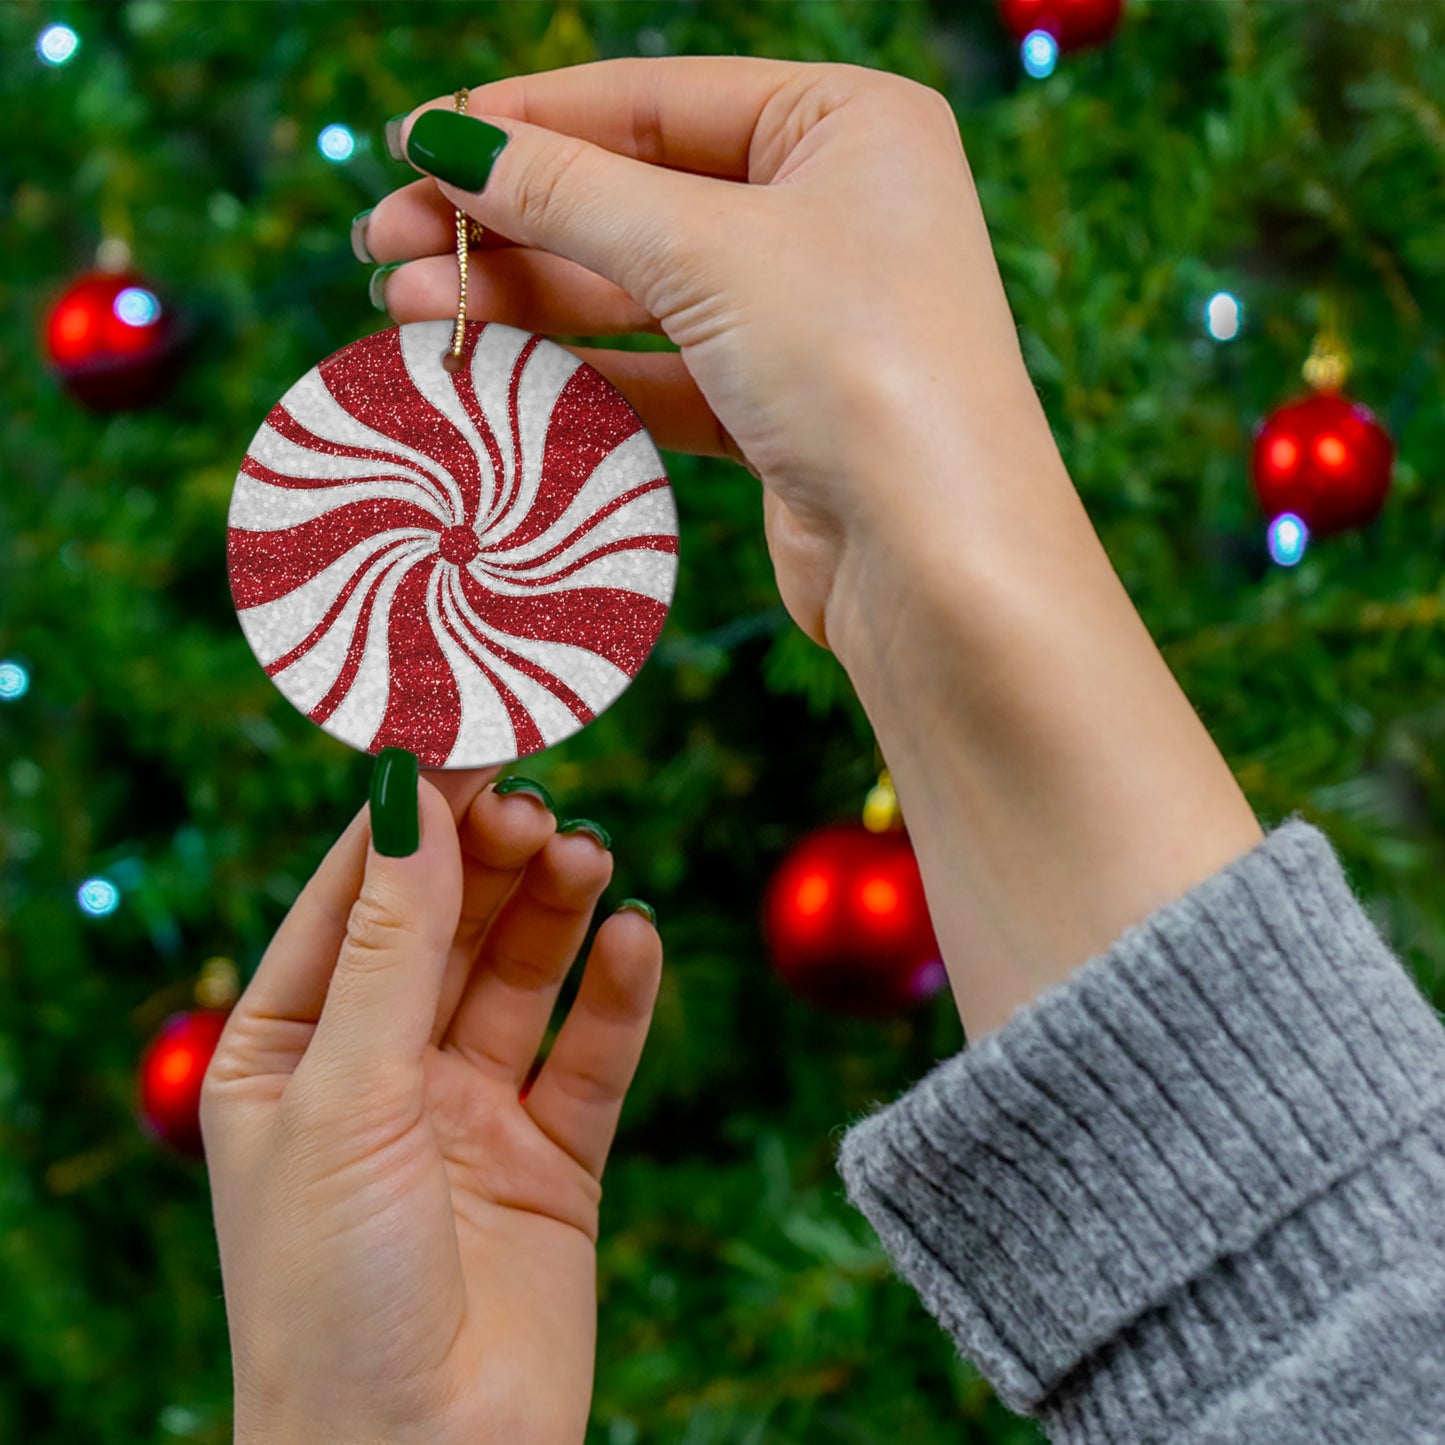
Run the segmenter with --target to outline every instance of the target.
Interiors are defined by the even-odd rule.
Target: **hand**
[[[631,909],[612,915],[599,930],[574,1004],[532,1088],[519,1100],[564,978],[612,871],[612,855],[587,833],[559,834],[548,807],[526,794],[498,795],[478,773],[445,775],[445,791],[419,782],[420,848],[405,858],[376,853],[365,809],[352,820],[295,903],[228,1021],[203,1085],[201,1115],[231,1335],[238,1445],[399,1445],[413,1441],[436,1445],[581,1445],[589,1412],[595,1343],[595,1250],[602,1174],[625,1092],[639,1061],[660,976],[661,944],[648,919]]]
[[[427,178],[383,198],[366,222],[364,244],[378,261],[411,260],[385,277],[385,305],[398,322],[447,317],[457,308],[453,205],[510,242],[472,251],[468,313],[541,333],[601,336],[630,332],[665,332],[681,353],[571,348],[610,378],[632,402],[661,447],[743,459],[763,482],[767,537],[783,601],[803,630],[828,646],[852,628],[856,590],[833,585],[845,563],[866,571],[901,511],[910,521],[984,505],[985,451],[1058,458],[1025,367],[952,111],[939,93],[898,76],[856,67],[725,57],[609,61],[489,83],[470,92],[469,115],[495,122],[509,137],[480,193]],[[892,440],[947,419],[955,468],[910,467]],[[447,114],[460,144],[485,157],[496,133]],[[422,111],[399,128],[404,144]],[[451,111],[450,98],[421,108]]]
[[[1098,541],[1062,461],[1024,363],[955,120],[941,95],[902,78],[853,67],[717,57],[612,61],[500,81],[471,91],[468,113],[501,129],[448,115],[409,115],[391,137],[431,176],[380,201],[363,236],[378,261],[409,260],[385,280],[385,302],[397,321],[448,317],[456,305],[453,205],[502,238],[472,254],[471,312],[535,331],[587,336],[658,330],[681,347],[673,354],[576,349],[624,391],[661,446],[743,459],[762,480],[768,542],[782,599],[802,629],[835,652],[849,673],[888,761],[921,869],[936,933],[968,1034],[984,1033],[1161,905],[1178,897],[1258,842],[1261,830],[1226,763],[1170,673]]]

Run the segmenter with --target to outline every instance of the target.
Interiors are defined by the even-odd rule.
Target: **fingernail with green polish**
[[[656,914],[654,909],[643,900],[635,898],[626,898],[619,904],[616,911],[634,911],[644,916],[650,924],[656,925]]]
[[[383,311],[387,309],[385,297],[385,288],[387,276],[404,262],[394,262],[377,267],[373,272],[369,281],[368,292],[371,302],[376,309]]]
[[[611,847],[610,833],[597,822],[586,819],[571,819],[560,824],[557,830],[559,834],[585,833],[592,837],[603,848],[610,851]]]
[[[513,775],[501,780],[494,784],[493,790],[496,794],[504,796],[518,793],[537,798],[549,811],[556,812],[554,800],[548,790],[540,783],[525,777]]]
[[[370,814],[373,843],[378,853],[390,857],[404,857],[415,853],[419,846],[418,757],[406,749],[386,747],[379,753],[373,773],[370,798]]]
[[[399,161],[405,160],[401,135],[402,127],[409,112],[390,117],[384,124],[384,135],[386,148],[392,159]]]
[[[417,118],[406,141],[406,157],[417,167],[467,192],[480,192],[485,186],[494,164],[509,139],[507,133],[486,122],[452,111],[431,108]]]
[[[374,208],[369,208],[357,214],[351,222],[350,235],[350,244],[356,258],[363,263],[375,265],[377,260],[371,253],[367,244],[366,234],[367,224]]]

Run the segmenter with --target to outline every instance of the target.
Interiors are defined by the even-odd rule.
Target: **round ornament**
[[[859,1017],[897,1014],[936,994],[946,981],[913,850],[904,831],[873,832],[861,824],[847,823],[824,828],[804,838],[784,860],[771,881],[764,904],[764,929],[775,968],[797,994],[830,1010]]]
[[[1116,29],[1123,10],[1123,0],[999,0],[999,11],[1003,22],[1015,39],[1021,42],[1034,32],[1041,30],[1053,36],[1061,51],[1068,51],[1107,41]]]
[[[1289,511],[1303,520],[1312,535],[1322,536],[1368,525],[1379,513],[1389,489],[1394,450],[1390,437],[1369,409],[1335,392],[1321,391],[1277,408],[1260,426],[1253,445],[1252,474],[1256,494],[1266,515],[1272,519]]]
[[[452,322],[403,324],[362,339],[328,357],[292,387],[271,411],[250,446],[232,494],[228,535],[229,584],[242,628],[259,662],[289,701],[335,738],[372,755],[387,746],[411,750],[426,768],[474,768],[512,761],[562,741],[614,702],[641,668],[662,629],[677,579],[678,524],[675,503],[657,448],[620,392],[575,354],[540,336],[495,323],[466,323],[455,370],[443,364]]]
[[[182,1153],[198,1157],[204,1154],[200,1123],[200,1097],[202,1084],[226,1022],[228,1010],[202,1009],[175,1014],[168,1018],[145,1051],[139,1067],[139,1116],[147,1130]]]
[[[46,320],[45,347],[49,362],[71,395],[94,410],[118,410],[142,406],[156,399],[173,377],[179,341],[175,318],[145,279],[131,272],[97,271],[80,276],[58,298]]]

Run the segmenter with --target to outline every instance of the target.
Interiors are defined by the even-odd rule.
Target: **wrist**
[[[963,391],[957,384],[919,409],[898,409],[885,397],[860,398],[851,493],[859,500],[842,542],[824,617],[827,642],[862,691],[881,667],[880,683],[891,686],[899,669],[915,662],[932,676],[937,659],[916,656],[941,645],[985,655],[1002,638],[997,606],[1041,569],[1087,564],[1109,568],[1032,387],[1001,383],[991,395],[969,401],[968,417],[941,427],[938,420],[951,414],[946,399]]]
[[[844,547],[826,615],[829,642],[849,672],[890,767],[919,862],[945,964],[969,1036],[988,1031],[1162,905],[1179,897],[1259,841],[1260,828],[1225,762],[1165,663],[1107,558],[1051,441],[1019,426],[986,443],[965,436],[934,459],[926,489],[957,493],[952,505],[897,507]],[[904,476],[920,462],[917,443],[906,443]]]

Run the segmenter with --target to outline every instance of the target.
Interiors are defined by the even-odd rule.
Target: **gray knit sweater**
[[[1294,817],[1243,857],[1157,913],[981,1042],[941,1064],[902,1098],[851,1128],[838,1161],[851,1199],[877,1231],[900,1273],[1013,1409],[1041,1416],[1051,1439],[1069,1445],[1138,1442],[1391,1445],[1445,1440],[1445,1029],[1358,904],[1327,836]]]

